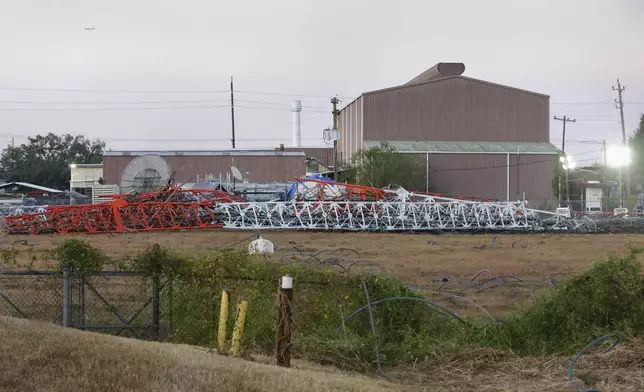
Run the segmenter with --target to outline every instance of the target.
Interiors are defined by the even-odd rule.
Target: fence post
[[[79,273],[78,276],[79,291],[78,292],[79,296],[78,301],[79,299],[79,323],[78,327],[81,329],[84,329],[85,321],[85,277],[83,273]]]
[[[293,321],[292,318],[293,284],[293,277],[286,275],[281,278],[280,285],[280,289],[278,295],[278,311],[276,339],[276,357],[278,366],[290,367],[292,332]]]
[[[72,265],[68,262],[64,262],[63,267],[63,318],[62,323],[63,327],[71,327],[71,281]]]
[[[166,291],[168,299],[167,311],[168,329],[168,334],[172,334],[173,330],[173,311],[174,301],[173,303],[174,291],[173,287],[174,283],[174,279],[169,277],[170,281],[165,285],[168,285],[167,291]]]
[[[152,320],[154,335],[158,341],[160,339],[160,293],[161,289],[160,278],[161,266],[156,258],[153,262],[152,287]]]
[[[222,295],[220,307],[220,314],[218,327],[217,342],[217,348],[219,353],[222,354],[224,353],[226,341],[227,323],[229,314],[230,302],[230,290],[223,290]]]
[[[231,352],[233,356],[238,356],[240,352],[241,344],[241,340],[243,333],[246,315],[248,308],[248,302],[246,298],[242,297],[238,306],[235,323],[233,331]]]

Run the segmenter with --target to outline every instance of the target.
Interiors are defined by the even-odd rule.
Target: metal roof
[[[505,154],[509,153],[554,155],[558,154],[558,149],[550,143],[520,142],[484,142],[442,141],[364,141],[364,148],[378,147],[382,143],[386,143],[393,147],[396,151],[404,153],[433,153],[476,154]]]
[[[477,79],[460,75],[453,76],[449,76],[441,77],[435,79],[431,79],[423,82],[412,84],[406,84],[365,92],[361,95],[367,95],[379,93],[392,90],[397,90],[406,88],[410,88],[431,83],[440,83],[447,80],[452,79],[462,79],[471,81],[483,84],[490,86],[497,87],[509,90],[512,90],[532,95],[545,97],[549,98],[549,95],[519,88],[500,84],[479,79]]]
[[[103,167],[103,163],[74,163],[75,167],[80,168],[98,168]]]
[[[9,182],[11,183],[7,183],[0,185],[0,188],[3,188],[11,186],[21,186],[38,190],[45,192],[52,193],[62,193],[62,191],[46,187],[28,183],[24,182]]]
[[[264,150],[187,150],[183,151],[105,151],[102,156],[134,156],[149,155],[172,156],[275,156],[298,157],[306,157],[305,153],[303,152]]]

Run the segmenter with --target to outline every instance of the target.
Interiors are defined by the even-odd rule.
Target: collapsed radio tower
[[[496,202],[443,197],[439,195],[407,192],[403,189],[382,189],[310,179],[297,179],[289,201],[250,202],[222,191],[208,190],[184,190],[170,181],[161,191],[121,195],[112,195],[113,201],[99,204],[43,207],[33,213],[9,215],[5,219],[7,234],[32,234],[86,232],[91,233],[107,233],[216,228],[246,230],[290,229],[336,231],[427,231],[529,231],[562,230],[593,231],[592,223],[575,221],[553,213],[531,209],[526,202]]]

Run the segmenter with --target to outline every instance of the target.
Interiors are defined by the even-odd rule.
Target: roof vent
[[[405,84],[406,85],[410,85],[424,83],[436,79],[452,76],[458,76],[463,74],[465,70],[465,66],[464,63],[442,63],[442,62],[435,65],[422,73]]]

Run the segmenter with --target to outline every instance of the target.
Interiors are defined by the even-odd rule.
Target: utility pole
[[[554,120],[562,121],[563,125],[562,134],[562,152],[566,153],[565,152],[565,145],[566,127],[566,123],[569,122],[576,122],[576,119],[570,118],[565,115],[562,117],[554,116]]]
[[[615,108],[620,110],[620,115],[622,135],[622,142],[625,147],[627,145],[625,127],[623,106],[622,92],[625,91],[625,86],[622,86],[619,79],[617,79],[617,88],[614,86],[612,86],[612,90],[618,92],[618,99],[615,99]],[[630,171],[628,167],[626,169],[626,193],[627,197],[630,197]]]
[[[232,148],[235,149],[235,120],[234,113],[235,115],[234,108],[234,97],[233,82],[233,78],[231,75],[230,80],[230,87],[231,107],[231,111],[232,133],[232,138],[231,140],[232,144]]]
[[[562,133],[562,150],[565,158],[565,148],[566,126],[566,122],[576,122],[576,119],[570,118],[565,115],[562,117],[554,116],[554,120],[562,121],[563,126]],[[562,199],[561,173],[559,173],[559,179],[558,184],[559,192],[559,207],[561,207]],[[559,162],[560,168],[562,168],[562,164],[563,163]],[[566,179],[566,186],[568,186],[568,182]],[[567,171],[565,168],[566,172],[566,178],[567,176]]]
[[[338,166],[337,157],[337,146],[339,134],[338,129],[338,122],[339,110],[337,109],[337,105],[339,101],[337,97],[331,98],[331,102],[333,106],[333,112],[332,110],[333,118],[333,127],[332,131],[334,140],[333,141],[333,153],[334,181],[337,181],[337,164]]]
[[[603,180],[606,181],[606,172],[608,167],[607,160],[607,156],[606,141],[607,140],[603,139],[603,151],[604,167],[604,171]]]
[[[626,144],[626,138],[624,118],[623,107],[622,92],[625,91],[625,86],[622,86],[618,78],[617,83],[618,87],[612,86],[613,91],[618,91],[618,99],[615,100],[616,109],[620,109],[621,124],[622,132],[622,141],[625,146]]]

